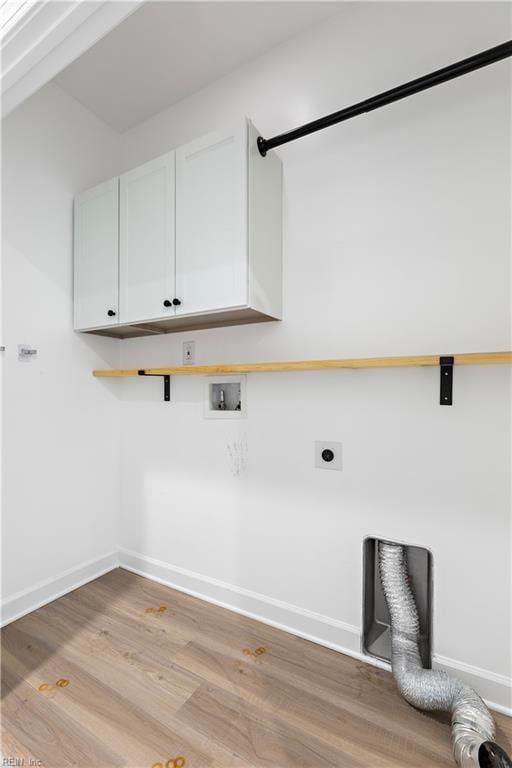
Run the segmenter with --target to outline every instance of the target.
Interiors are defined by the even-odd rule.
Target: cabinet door
[[[118,180],[115,178],[83,193],[74,200],[74,328],[79,329],[115,325],[118,320]]]
[[[247,126],[244,120],[234,131],[211,134],[176,150],[176,295],[181,304],[177,307],[176,314],[187,314],[243,305],[247,303]]]
[[[120,310],[122,323],[159,318],[166,315],[174,315],[174,247],[175,191],[174,153],[169,153],[120,176]]]

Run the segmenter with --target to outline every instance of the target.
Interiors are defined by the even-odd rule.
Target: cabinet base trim
[[[280,320],[248,307],[202,314],[185,316],[175,316],[158,320],[129,324],[121,324],[104,328],[83,329],[80,332],[122,339],[149,336],[179,332],[190,330],[198,330],[218,327],[239,325]]]

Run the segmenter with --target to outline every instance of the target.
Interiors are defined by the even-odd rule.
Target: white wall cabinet
[[[247,181],[248,171],[246,126],[241,124],[230,132],[221,132],[202,138],[179,149],[176,154],[176,201],[177,205],[176,244],[176,275],[177,295],[181,303],[177,308],[177,314],[203,312],[247,304],[248,261],[247,256]]]
[[[108,274],[116,292],[111,302],[116,315],[105,318],[106,289],[94,286],[96,274],[100,283],[105,283],[105,252],[113,253],[117,246],[105,224],[106,212],[96,211],[99,222],[97,232],[92,211],[85,227],[79,218],[84,218],[83,200],[96,191],[91,190],[78,197],[75,206],[76,227],[75,258],[79,267],[75,281],[75,329],[119,338],[224,325],[258,322],[281,318],[282,271],[281,262],[281,163],[273,152],[261,158],[256,143],[258,133],[248,120],[242,120],[227,130],[208,135],[122,175],[119,181],[119,207],[109,209],[112,233],[118,216],[119,250]],[[94,312],[77,311],[84,305],[84,290],[95,293]],[[101,185],[111,190],[116,189],[117,179]],[[117,279],[119,283],[119,307],[117,303]]]
[[[120,176],[120,318],[120,322],[142,321],[161,316],[174,315],[173,299],[175,295],[175,174],[174,153],[169,153]]]
[[[114,178],[80,194],[74,201],[74,322],[77,329],[97,326],[110,327],[118,325],[118,277],[119,261],[118,238],[118,179]]]

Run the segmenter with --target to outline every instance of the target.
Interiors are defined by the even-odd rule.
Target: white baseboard
[[[32,588],[16,594],[2,602],[0,626],[4,626],[119,566],[145,577],[227,609],[350,656],[366,663],[389,670],[391,666],[361,652],[360,628],[321,614],[209,577],[127,550],[111,552],[39,583]],[[505,676],[442,656],[434,656],[434,666],[460,678],[476,689],[491,709],[512,717],[512,681]]]
[[[390,670],[391,666],[361,652],[361,635],[360,628],[288,603],[209,577],[121,548],[119,552],[119,565],[130,571],[180,591],[324,646],[375,666]],[[462,679],[478,691],[489,707],[508,716],[512,716],[512,681],[505,676],[437,655],[434,659],[434,666]]]
[[[169,565],[161,561],[126,550],[120,550],[119,555],[121,567],[183,592],[278,628],[332,648],[363,658],[360,652],[360,633],[358,628],[331,618],[228,583],[174,566]]]
[[[96,559],[85,562],[54,577],[40,582],[29,589],[17,593],[3,601],[1,605],[1,619],[0,626],[4,626],[75,589],[119,566],[119,557],[117,552],[110,552]]]
[[[512,718],[512,680],[507,677],[482,668],[466,664],[450,658],[436,655],[433,660],[433,666],[459,678],[476,690],[490,708]]]

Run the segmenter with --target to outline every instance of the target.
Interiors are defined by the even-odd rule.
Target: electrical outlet
[[[315,467],[321,469],[342,470],[342,444],[339,442],[315,441]]]
[[[183,342],[183,365],[190,365],[194,364],[195,358],[195,343],[192,341],[188,342]]]

